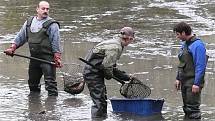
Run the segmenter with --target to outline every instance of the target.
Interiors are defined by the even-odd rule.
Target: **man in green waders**
[[[61,58],[60,40],[59,25],[55,20],[48,16],[49,14],[49,3],[45,1],[40,1],[36,9],[37,12],[37,16],[29,17],[20,30],[14,41],[10,47],[4,51],[7,55],[13,56],[14,51],[23,45],[27,42],[28,42],[30,53],[32,57],[43,59],[49,61],[54,61],[55,65],[48,64],[41,62],[33,60],[30,60],[29,68],[28,72],[29,76],[28,85],[29,83],[30,92],[32,93],[33,92],[40,93],[41,89],[40,80],[43,74],[44,76],[45,84],[45,88],[48,92],[48,96],[58,96],[57,84],[56,79],[56,67],[62,67]]]
[[[204,83],[204,78],[207,61],[206,53],[206,49],[204,44],[201,39],[197,38],[195,34],[193,36],[191,27],[187,24],[183,22],[180,22],[175,26],[173,30],[175,33],[177,38],[183,41],[178,57],[179,59],[178,71],[175,84],[176,89],[179,90],[181,89],[183,101],[183,110],[185,114],[185,118],[192,119],[201,119],[200,105],[201,103],[201,91],[203,87]]]
[[[88,87],[90,94],[91,97],[93,101],[93,105],[91,108],[91,114],[92,118],[105,118],[107,114],[107,95],[105,83],[104,78],[108,80],[110,80],[113,76],[118,77],[122,80],[127,81],[132,77],[127,75],[125,72],[121,71],[116,68],[116,63],[119,59],[125,46],[127,46],[134,41],[134,32],[132,28],[130,27],[123,27],[120,31],[120,37],[117,39],[113,39],[105,41],[104,41],[98,44],[89,51],[85,59],[89,62],[97,67],[100,67],[104,70],[98,70],[88,65],[85,66],[83,71],[84,79]]]

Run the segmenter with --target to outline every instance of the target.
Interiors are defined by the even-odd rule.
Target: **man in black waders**
[[[178,66],[178,71],[175,84],[177,90],[181,89],[183,101],[183,110],[185,114],[185,118],[192,119],[201,119],[200,107],[201,101],[201,91],[203,87],[204,83],[204,78],[207,61],[206,50],[205,46],[201,39],[197,38],[195,34],[193,35],[191,34],[192,30],[190,26],[183,22],[181,22],[175,26],[173,30],[175,33],[177,38],[178,38],[183,41],[183,43],[178,56],[180,62]]]
[[[114,76],[122,80],[126,81],[131,80],[129,79],[134,77],[129,76],[123,71],[118,70],[116,67],[116,63],[119,59],[125,46],[129,45],[130,43],[134,41],[134,32],[132,28],[130,27],[125,27],[120,30],[120,35],[119,39],[115,39],[101,42],[91,49],[85,58],[87,61],[99,68],[103,70],[101,71],[100,69],[100,71],[88,65],[85,66],[83,71],[84,79],[88,87],[90,94],[91,97],[94,104],[91,108],[91,114],[92,118],[103,118],[107,116],[107,95],[106,88],[104,80],[104,78],[108,80],[109,80]]]
[[[37,16],[31,17],[27,19],[27,20],[22,27],[11,46],[7,49],[4,52],[8,55],[12,56],[16,49],[17,49],[23,45],[27,42],[28,42],[29,47],[31,56],[37,58],[43,59],[49,61],[54,61],[56,65],[47,64],[39,61],[31,60],[30,61],[28,73],[29,75],[28,85],[29,83],[30,92],[36,92],[40,93],[41,89],[40,80],[43,74],[44,76],[45,84],[45,88],[48,92],[48,96],[58,96],[57,84],[56,79],[56,68],[62,67],[61,58],[60,37],[59,28],[59,24],[53,19],[48,16],[49,14],[49,3],[45,1],[40,1],[36,9],[37,13]]]

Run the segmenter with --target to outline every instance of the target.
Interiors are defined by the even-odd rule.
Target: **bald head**
[[[40,7],[42,5],[48,5],[49,7],[49,3],[46,1],[40,1],[37,7]]]
[[[44,19],[48,17],[49,13],[49,3],[46,1],[43,1],[39,2],[39,3],[36,10],[37,12],[37,18],[40,19]]]

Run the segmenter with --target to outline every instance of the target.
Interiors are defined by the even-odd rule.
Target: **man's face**
[[[178,38],[180,40],[184,41],[185,39],[185,32],[180,33],[178,32],[174,33],[176,34],[176,38]]]
[[[121,37],[123,44],[123,46],[127,46],[134,41],[134,38],[129,36],[123,36],[125,37]]]
[[[38,18],[44,19],[44,18],[48,17],[49,13],[49,4],[47,2],[43,2],[39,4],[36,10],[37,12]]]

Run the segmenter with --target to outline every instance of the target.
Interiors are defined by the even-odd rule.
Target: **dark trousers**
[[[192,93],[192,86],[183,86],[182,84],[181,92],[182,90],[183,106],[183,110],[185,114],[186,115],[190,118],[192,118],[196,119],[201,118],[200,110],[201,98],[201,91],[198,93]]]
[[[58,94],[57,88],[56,75],[56,67],[52,66],[54,65],[39,62],[37,61],[31,60],[29,66],[28,75],[29,73],[29,78],[28,82],[29,86],[31,92],[40,92],[40,80],[43,74],[45,83],[45,88],[48,92],[48,95],[51,96],[57,96]]]
[[[92,105],[91,110],[91,114],[92,118],[95,118],[106,117],[107,113],[107,96],[106,87],[105,85],[104,78],[100,77],[102,78],[96,77],[98,78],[94,78],[94,80],[87,80],[85,79],[87,85],[90,93],[90,95],[94,104]]]

